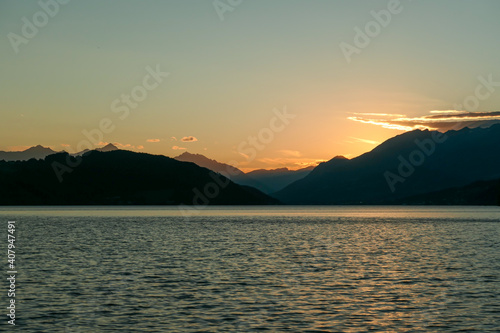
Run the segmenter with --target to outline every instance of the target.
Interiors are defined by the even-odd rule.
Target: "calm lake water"
[[[0,210],[3,228],[0,233],[6,249],[7,220],[15,220],[17,227],[16,257],[17,261],[16,328],[7,327],[5,314],[0,327],[22,332],[308,332],[500,332],[500,207],[221,207],[183,212],[176,208],[152,207],[9,207]],[[1,308],[6,313],[7,300],[3,291]],[[4,277],[8,264],[4,261]]]

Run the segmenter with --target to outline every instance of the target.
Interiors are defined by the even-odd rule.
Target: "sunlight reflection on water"
[[[385,331],[497,331],[500,326],[500,222],[498,208],[479,207],[431,208],[353,207],[327,208],[308,207],[233,209],[210,209],[197,216],[190,217],[188,222],[173,209],[99,209],[90,211],[80,208],[13,211],[2,209],[0,215],[18,220],[19,295],[19,324],[25,332],[48,331],[87,332],[123,331],[164,332],[228,331],[241,332],[258,330],[281,331],[337,331],[348,332]]]

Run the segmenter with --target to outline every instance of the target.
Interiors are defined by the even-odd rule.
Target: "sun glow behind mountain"
[[[339,46],[343,43],[355,43],[357,28],[363,29],[374,17],[369,13],[387,8],[387,1],[359,2],[258,0],[246,2],[228,13],[222,22],[211,2],[173,1],[150,4],[126,0],[119,3],[103,3],[96,1],[72,2],[60,7],[57,14],[16,52],[7,37],[0,41],[1,99],[0,150],[19,150],[39,144],[56,150],[76,151],[101,147],[111,141],[119,148],[174,157],[185,151],[202,154],[226,163],[233,161],[243,170],[287,167],[295,170],[341,155],[351,158],[362,154],[395,135],[414,129],[446,129],[489,125],[499,120],[500,96],[498,92],[500,47],[496,40],[500,25],[496,14],[500,9],[499,1],[461,2],[447,0],[436,2],[401,2],[401,11],[348,62]],[[23,16],[29,20],[42,9],[37,2],[5,2],[0,13],[2,35],[23,34]],[[278,109],[295,116],[286,123],[272,123]]]

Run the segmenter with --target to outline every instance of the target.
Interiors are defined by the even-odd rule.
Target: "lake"
[[[16,328],[23,332],[246,332],[260,331],[281,332],[498,332],[500,328],[500,207],[317,207],[280,206],[276,207],[220,207],[181,209],[171,207],[0,207],[2,247],[6,248],[7,220],[16,220]],[[2,291],[2,306],[4,313],[8,301]],[[6,327],[8,318],[4,315],[2,327]]]

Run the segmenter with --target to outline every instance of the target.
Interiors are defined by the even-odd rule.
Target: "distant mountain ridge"
[[[65,152],[63,151],[55,151],[48,147],[44,147],[40,145],[36,145],[27,149],[23,151],[0,151],[0,161],[26,161],[33,158],[36,159],[44,159],[48,156],[58,153]],[[105,146],[101,148],[95,148],[96,151],[106,152],[110,151],[119,150],[119,148],[114,145],[110,143]],[[79,156],[84,154],[90,151],[89,149],[85,149],[85,150],[71,155],[75,156]]]
[[[388,140],[369,152],[350,160],[345,160],[336,158],[318,165],[309,175],[273,195],[282,201],[291,204],[382,204],[404,202],[404,198],[466,186],[475,182],[500,179],[500,123],[487,128],[464,129],[457,131],[449,131],[444,134],[435,131],[419,130],[404,133]]]
[[[314,165],[297,170],[290,170],[287,168],[281,168],[269,170],[263,169],[255,170],[245,174],[245,177],[236,176],[234,180],[239,184],[252,186],[257,188],[266,193],[271,195],[296,181],[305,177],[314,169]]]
[[[222,174],[231,179],[236,175],[241,175],[245,173],[237,168],[227,164],[218,162],[217,160],[210,159],[203,155],[199,154],[194,154],[187,152],[185,152],[180,155],[173,158],[177,160],[185,162],[191,162],[197,164],[197,165],[208,169],[218,173]]]
[[[235,182],[241,185],[254,187],[267,194],[273,193],[281,189],[295,181],[302,178],[308,174],[314,167],[309,167],[298,170],[291,170],[284,168],[269,170],[262,169],[253,171],[246,174],[241,170],[233,166],[210,159],[203,155],[199,154],[192,154],[187,152],[173,158],[179,161],[195,163],[197,165],[221,174]],[[9,161],[26,161],[30,159],[43,159],[53,154],[64,152],[64,151],[57,152],[49,148],[38,145],[24,151],[16,152],[0,152],[0,160]],[[107,152],[121,150],[115,145],[109,142],[106,146],[92,150],[87,149],[69,155],[76,156],[82,156],[92,151]]]
[[[281,189],[299,179],[303,178],[314,168],[312,166],[298,170],[290,170],[287,168],[282,168],[270,170],[260,169],[245,173],[236,167],[210,159],[203,155],[199,154],[192,154],[188,152],[184,152],[184,153],[174,158],[179,161],[190,162],[194,163],[200,166],[224,175],[240,185],[244,185],[254,187],[267,194],[273,193]]]
[[[234,167],[208,158],[200,154],[184,153],[173,159],[160,155],[153,155],[122,150],[112,144],[94,150],[77,153],[85,163],[65,175],[64,185],[53,183],[58,180],[50,166],[53,161],[66,162],[68,154],[38,145],[21,152],[0,152],[0,188],[0,204],[177,204],[192,200],[201,200],[193,197],[193,189],[205,190],[206,181],[214,183],[213,174],[227,180],[224,175],[228,176],[232,182],[225,194],[209,200],[209,204],[259,204],[278,203],[273,197],[286,204],[325,205],[385,204],[436,205],[483,205],[500,204],[500,123],[487,128],[467,128],[440,133],[436,131],[418,130],[407,132],[389,139],[369,152],[352,159],[337,156],[316,166],[297,170],[282,168],[271,170],[261,169],[246,173]],[[147,179],[145,188],[140,181],[141,177]],[[76,187],[83,190],[77,193]]]
[[[120,149],[113,144],[109,142],[106,146],[92,150],[86,149],[82,151],[81,151],[70,155],[75,156],[81,156],[91,151],[107,152],[119,150]]]
[[[80,164],[64,175],[64,180],[59,182],[54,170],[54,165],[66,165],[68,158],[68,153],[53,154],[42,160],[35,160],[11,162],[0,162],[0,205],[125,205],[129,204],[142,205],[257,205],[277,204],[278,201],[253,188],[237,185],[224,177],[191,163],[181,162],[165,156],[140,153],[123,150],[115,150],[107,152],[93,151],[83,154]]]
[[[97,151],[102,152],[106,152],[119,150],[119,148],[114,145],[115,144],[110,143],[105,146],[104,147],[95,149]]]
[[[304,168],[296,170],[291,170],[286,167],[273,169],[257,169],[246,173],[247,175],[256,176],[268,175],[277,174],[287,173],[301,171],[312,171],[314,168],[314,166],[309,166]]]
[[[7,161],[25,161],[33,158],[36,159],[43,159],[48,156],[57,152],[49,148],[38,145],[29,148],[23,151],[0,151],[0,160]]]

